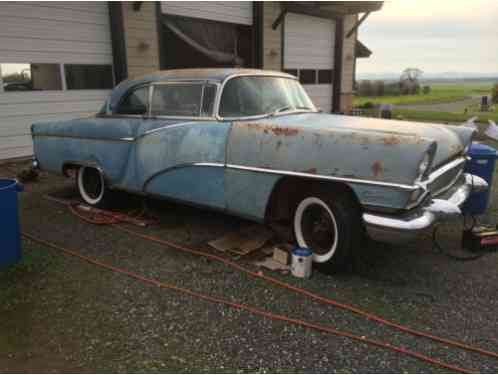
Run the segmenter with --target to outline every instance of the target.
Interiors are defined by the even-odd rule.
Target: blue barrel
[[[18,200],[17,193],[22,191],[23,187],[16,180],[8,179],[0,179],[0,268],[18,262],[21,258],[21,249],[20,232],[18,210]]]
[[[484,214],[488,206],[496,160],[497,156],[497,151],[493,148],[486,145],[475,142],[470,147],[468,154],[472,159],[466,162],[465,172],[481,177],[488,183],[489,187],[486,191],[478,193],[472,193],[462,208],[463,214],[480,215]]]

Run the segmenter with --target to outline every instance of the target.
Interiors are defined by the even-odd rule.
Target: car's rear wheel
[[[293,224],[294,233],[297,244],[301,247],[309,248],[313,253],[313,260],[323,270],[333,272],[349,268],[353,259],[353,252],[362,234],[359,210],[356,203],[349,194],[340,191],[336,192],[328,192],[320,190],[316,190],[307,194],[299,200],[295,210]]]
[[[78,169],[77,178],[77,185],[78,191],[82,199],[89,205],[103,208],[108,206],[110,202],[110,192],[106,185],[104,176],[97,168],[83,166]]]

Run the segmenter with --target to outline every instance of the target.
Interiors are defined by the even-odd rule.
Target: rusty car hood
[[[391,146],[403,146],[403,142],[413,143],[422,139],[437,142],[437,150],[432,167],[434,169],[463,152],[465,147],[471,140],[473,130],[463,127],[439,124],[369,118],[319,113],[302,113],[275,117],[258,121],[272,127],[275,134],[290,134],[302,131],[314,132],[318,135],[336,131],[344,132],[350,137],[358,136],[365,145],[380,140],[381,144],[387,148]],[[371,139],[369,135],[376,135]]]

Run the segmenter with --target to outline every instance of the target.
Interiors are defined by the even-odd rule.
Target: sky
[[[357,60],[357,73],[360,77],[365,74],[400,73],[405,67],[417,67],[429,74],[436,74],[448,72],[464,72],[489,74],[498,73],[498,0],[448,0],[444,1],[412,0],[398,0],[394,1],[385,1],[381,10],[370,14],[366,20],[360,27],[358,37],[373,53],[370,57]]]

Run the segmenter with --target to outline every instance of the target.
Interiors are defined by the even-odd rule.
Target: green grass
[[[482,95],[491,93],[491,84],[485,85],[471,85],[459,84],[449,85],[431,85],[431,92],[428,94],[408,95],[400,96],[374,96],[368,97],[362,96],[354,98],[354,106],[361,106],[368,102],[375,104],[389,104],[398,105],[421,104],[433,104],[450,102],[462,100],[471,95]]]

